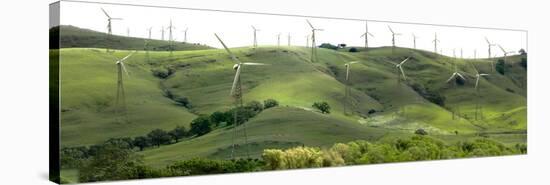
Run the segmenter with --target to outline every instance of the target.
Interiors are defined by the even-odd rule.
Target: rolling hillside
[[[56,48],[54,42],[59,41],[59,48],[109,48],[114,49],[137,50],[144,50],[145,44],[145,39],[142,38],[130,37],[115,35],[110,36],[105,33],[87,29],[79,28],[78,27],[62,25],[62,26],[55,27],[50,29],[50,48]],[[208,49],[212,47],[195,43],[185,43],[175,41],[172,47],[174,51]],[[152,39],[152,40],[147,39],[149,46],[149,50],[156,51],[169,51],[171,47],[169,41]]]
[[[508,57],[507,73],[500,74],[491,69],[491,64],[487,59],[471,60],[454,59],[419,50],[399,48],[393,54],[390,48],[371,48],[366,52],[350,52],[319,49],[320,61],[313,63],[309,61],[309,49],[301,47],[266,47],[253,50],[249,48],[231,48],[242,62],[257,62],[270,64],[265,66],[244,66],[241,78],[243,83],[244,101],[275,99],[281,103],[279,107],[265,110],[247,123],[251,144],[252,155],[256,157],[263,148],[288,147],[299,145],[326,146],[334,143],[362,139],[374,141],[385,138],[407,136],[419,128],[425,129],[432,135],[451,141],[470,139],[481,133],[508,144],[525,143],[526,119],[526,69],[520,65],[521,56]],[[75,146],[95,144],[113,137],[131,137],[145,134],[156,128],[168,130],[178,125],[188,126],[191,120],[199,115],[231,109],[232,100],[229,94],[234,73],[233,63],[224,50],[212,49],[174,52],[171,57],[167,52],[149,52],[139,51],[126,62],[131,77],[125,77],[125,87],[127,91],[128,120],[115,116],[112,108],[116,91],[116,69],[114,56],[121,58],[130,52],[119,49],[113,53],[106,53],[104,49],[75,48],[60,50],[62,109],[61,135],[62,146]],[[231,128],[220,128],[203,136],[141,152],[145,157],[145,162],[155,166],[160,166],[176,160],[195,157],[228,158],[231,142]],[[350,79],[353,115],[343,114],[345,68],[343,64],[350,61],[360,61],[352,66]],[[454,62],[460,71],[469,76],[464,83],[445,83],[453,71]],[[397,83],[395,64],[408,57],[412,58],[403,66],[408,80]],[[330,114],[321,114],[311,108],[312,102],[327,101],[332,108]],[[479,93],[474,90],[475,78],[473,65],[481,72],[491,74],[480,80]],[[474,112],[476,104],[482,105],[484,119],[474,120]],[[173,100],[178,97],[186,97],[190,104],[184,107]],[[240,146],[237,152],[241,157],[246,147]],[[436,96],[442,99],[438,104],[430,96]],[[451,111],[455,111],[460,118],[453,119]],[[242,136],[237,139],[242,144]]]

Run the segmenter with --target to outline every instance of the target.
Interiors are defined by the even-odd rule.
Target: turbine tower
[[[309,44],[310,36],[309,34],[307,35],[306,36],[306,48],[309,48]]]
[[[319,29],[314,27],[310,22],[310,21],[306,19],[306,20],[308,24],[311,28],[312,33],[311,36],[312,49],[311,56],[311,62],[316,62],[318,59],[317,55],[316,40],[315,35],[315,31],[323,31],[323,29]]]
[[[130,28],[127,28],[127,37],[130,37]]]
[[[365,21],[365,33],[364,33],[359,37],[364,37],[365,39],[365,48],[368,48],[368,36],[371,35],[369,36],[374,37],[374,35],[368,31],[368,21]]]
[[[278,33],[277,36],[277,48],[280,48],[280,37],[281,33]]]
[[[120,112],[124,114],[126,114],[126,105],[125,92],[123,82],[123,73],[125,73],[129,78],[129,74],[124,64],[125,59],[126,60],[135,53],[135,51],[122,58],[123,59],[118,59],[115,63],[117,67],[117,91],[115,105],[115,114],[117,114]]]
[[[483,119],[483,114],[481,104],[480,106],[479,101],[481,101],[481,98],[479,94],[479,82],[481,77],[483,76],[487,76],[490,74],[481,73],[476,69],[475,65],[472,64],[473,67],[476,73],[475,78],[476,76],[476,80],[474,88],[477,97],[480,100],[476,101],[475,114],[475,119],[478,120],[478,116],[481,119]]]
[[[441,41],[439,39],[438,41],[437,34],[436,32],[434,35],[434,40],[432,41],[434,44],[434,53],[438,54],[437,53],[437,43]],[[442,55],[442,52],[441,53]]]
[[[251,26],[253,30],[253,48],[256,49],[257,47],[257,31],[261,31],[258,29],[257,29],[253,26]]]
[[[398,33],[395,33],[389,25],[388,26],[388,27],[390,31],[392,34],[392,53],[394,53],[396,45],[395,42],[395,36],[398,36],[402,34]]]
[[[416,49],[416,39],[418,38],[414,33],[412,34],[413,38],[413,48]]]
[[[232,141],[232,145],[231,158],[234,159],[235,147],[236,128],[238,125],[238,115],[243,106],[241,80],[240,76],[243,66],[248,65],[267,65],[260,63],[249,63],[245,62],[245,63],[241,62],[229,49],[224,43],[220,37],[216,34],[214,34],[231,58],[236,64],[232,67],[236,71],[235,74],[230,94],[235,100],[235,107],[234,116],[234,124],[233,132],[234,130]],[[245,144],[247,148],[247,158],[249,158],[249,147],[248,142],[245,122],[242,122],[245,140]]]
[[[165,40],[164,39],[165,28],[163,27],[161,27],[161,40]]]
[[[174,49],[173,40],[174,40],[173,37],[173,30],[175,30],[175,28],[172,23],[172,21],[170,18],[170,23],[168,28],[169,34],[169,40],[168,40],[170,47],[170,53],[171,55]]]
[[[488,59],[491,59],[492,55],[491,54],[491,47],[494,46],[495,46],[495,44],[490,42],[486,36],[485,39],[488,45]]]
[[[344,110],[344,114],[348,115],[347,110],[348,104],[351,104],[350,96],[351,92],[350,81],[350,72],[351,64],[357,63],[357,61],[353,61],[355,62],[349,62],[343,65],[346,67],[346,71],[345,82],[346,82],[345,89],[345,93]]]
[[[184,42],[187,43],[187,35],[188,27],[183,31],[184,33]]]
[[[456,59],[454,62],[454,71],[452,75],[450,77],[446,82],[447,83],[449,83],[451,80],[459,78],[463,79],[465,82],[466,80],[462,74],[458,72],[458,69],[456,63]],[[455,111],[452,111],[452,118],[454,121],[455,117]],[[456,81],[454,81],[453,84],[456,85]],[[458,110],[458,107],[457,110],[458,114],[460,114]]]
[[[287,45],[290,46],[291,46],[291,35],[292,34],[288,33],[287,38]]]

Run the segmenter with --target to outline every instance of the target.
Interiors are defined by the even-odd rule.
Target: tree
[[[327,102],[314,102],[314,105],[313,103],[312,107],[317,109],[322,112],[321,113],[325,114],[329,114],[330,112],[331,107],[330,106]]]
[[[323,43],[318,47],[323,48],[335,50],[339,47],[334,45],[333,45],[329,43]]]
[[[210,119],[213,124],[215,124],[215,126],[219,126],[220,123],[224,122],[229,123],[232,117],[230,112],[226,112],[216,111],[210,115]]]
[[[499,73],[503,75],[505,74],[505,64],[503,59],[499,59],[495,66],[495,70]]]
[[[143,164],[141,157],[134,154],[131,149],[126,148],[126,146],[121,146],[115,143],[106,143],[98,148],[97,152],[84,167],[79,170],[79,181],[84,182],[89,182],[109,180],[123,180],[139,178],[138,170]]]
[[[257,113],[261,112],[263,109],[264,105],[258,101],[252,101],[248,103],[247,103],[245,107],[247,109],[249,109]]]
[[[420,128],[416,130],[415,133],[415,134],[420,135],[428,135],[428,132],[421,128]]]
[[[268,100],[264,100],[264,109],[266,109],[278,106],[279,104],[276,100],[272,99],[266,99]]]
[[[521,49],[517,52],[521,55],[527,55],[526,51],[522,48],[523,49]]]
[[[201,115],[193,120],[191,123],[191,127],[190,132],[191,134],[195,134],[199,136],[201,136],[211,131],[211,123],[209,117],[204,115]]]
[[[181,139],[188,135],[186,128],[182,126],[177,126],[175,129],[171,130],[168,134],[172,136],[176,142],[179,142],[179,139]]]
[[[344,43],[340,44],[337,46],[340,48],[344,48],[348,45]]]
[[[133,141],[133,145],[139,148],[141,152],[145,148],[151,146],[151,139],[149,137],[141,136],[137,136],[139,137],[135,137]]]
[[[156,146],[159,147],[164,144],[169,144],[171,140],[171,136],[165,131],[160,129],[156,129],[152,131],[147,135],[151,140],[151,143]]]
[[[349,49],[349,52],[358,52],[358,49],[354,47],[353,47]]]

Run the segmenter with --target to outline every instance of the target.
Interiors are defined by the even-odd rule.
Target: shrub
[[[84,182],[89,182],[109,180],[122,180],[139,178],[138,173],[139,169],[143,164],[141,157],[134,154],[131,149],[128,149],[124,146],[120,146],[113,143],[107,143],[98,148],[97,154],[93,156],[79,172],[79,181]]]
[[[317,109],[322,112],[321,113],[325,114],[329,114],[330,112],[331,107],[330,106],[327,102],[315,102],[312,106],[312,107]]]
[[[156,129],[147,134],[147,135],[151,140],[152,145],[157,145],[155,146],[160,147],[160,145],[169,144],[172,138],[171,137],[166,131],[160,129]]]
[[[264,105],[258,101],[250,101],[252,102],[248,102],[245,106],[245,108],[255,112],[258,113],[262,111],[264,107]]]
[[[358,52],[358,49],[354,47],[353,47],[349,49],[349,52]]]
[[[505,74],[505,64],[503,59],[499,59],[496,64],[495,66],[495,70],[499,73],[503,75]]]
[[[210,119],[208,116],[202,115],[193,120],[191,123],[191,127],[190,132],[192,134],[196,134],[197,136],[201,136],[205,134],[210,132],[212,130],[211,125]]]
[[[178,103],[178,104],[187,108],[191,108],[190,103],[187,97],[175,97],[173,100]]]
[[[276,100],[272,99],[266,99],[268,100],[264,100],[264,109],[266,109],[278,106],[279,104]]]
[[[323,43],[318,47],[323,48],[335,50],[338,49],[338,46],[333,45],[329,43]]]
[[[311,168],[312,167],[321,167],[323,164],[323,157],[322,153],[318,148],[304,147],[296,147],[284,151],[277,149],[268,149],[263,151],[262,157],[265,162],[267,168],[272,170],[283,169]]]
[[[181,139],[188,135],[186,128],[182,126],[177,126],[177,127],[170,131],[168,134],[172,136],[173,139],[177,142],[179,142],[179,139]]]
[[[210,119],[213,124],[215,124],[215,126],[219,126],[219,124],[223,122],[227,123],[231,122],[231,119],[233,119],[231,112],[224,112],[216,111],[210,115]]]
[[[418,135],[428,135],[428,132],[421,128],[420,128],[418,129],[414,132],[414,133]]]
[[[151,146],[151,139],[149,137],[141,136],[137,136],[139,137],[135,137],[133,141],[133,145],[139,148],[140,151],[143,151],[144,148]]]

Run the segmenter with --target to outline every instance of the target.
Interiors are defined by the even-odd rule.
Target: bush
[[[140,151],[143,151],[144,148],[149,147],[150,147],[152,143],[150,138],[149,137],[141,136],[137,136],[139,137],[135,137],[133,141],[133,145],[139,148]]]
[[[325,114],[329,114],[330,112],[331,107],[330,106],[327,102],[315,102],[312,106],[312,107],[317,109],[322,112],[321,113]]]
[[[268,149],[263,151],[262,157],[266,164],[266,167],[271,170],[286,169],[308,168],[315,167],[321,167],[323,164],[323,157],[322,153],[318,148],[304,147],[298,147],[289,149],[283,151],[278,149]]]
[[[323,48],[335,50],[339,49],[338,48],[338,46],[333,45],[329,43],[323,43],[318,47]]]
[[[278,106],[279,104],[276,100],[272,99],[266,99],[268,100],[264,100],[264,109],[266,109]]]
[[[499,73],[503,75],[505,74],[505,64],[503,59],[499,59],[495,66],[495,70]]]
[[[256,159],[249,159],[227,160],[216,160],[197,158],[188,160],[182,161],[177,162],[174,164],[167,166],[167,170],[171,176],[182,176],[195,175],[214,174],[225,173],[244,172],[259,171],[264,164],[260,161]]]
[[[127,149],[126,146],[121,146],[111,143],[107,143],[98,148],[97,154],[93,156],[79,172],[79,181],[84,182],[91,182],[109,180],[122,180],[139,178],[138,173],[143,164],[141,157],[134,154],[131,149]]]
[[[205,134],[210,132],[212,130],[211,125],[210,119],[208,116],[202,115],[193,120],[191,123],[191,127],[190,132],[192,134],[196,134],[197,136],[201,136]]]
[[[349,49],[349,52],[358,52],[358,49],[354,47],[353,47]]]
[[[175,97],[173,100],[178,103],[178,104],[187,108],[191,108],[190,103],[187,97]]]
[[[160,129],[156,129],[147,134],[147,135],[150,139],[152,145],[156,145],[158,148],[161,145],[169,144],[170,143],[172,138],[171,137],[166,131]]]
[[[168,134],[172,136],[173,139],[177,142],[179,142],[179,139],[181,139],[189,135],[188,134],[188,133],[185,127],[181,126],[177,126],[175,129],[171,130]]]
[[[527,68],[527,58],[521,58],[520,66],[521,66],[525,68]]]
[[[258,113],[262,111],[264,107],[264,105],[258,101],[252,101],[248,103],[245,106],[245,108],[255,112]]]
[[[228,123],[233,119],[231,112],[224,112],[216,111],[210,115],[210,119],[212,123],[216,126],[220,126],[218,125],[223,122]]]
[[[428,132],[421,128],[420,128],[418,129],[414,132],[414,133],[418,135],[428,135]]]
[[[151,70],[154,76],[162,79],[165,79],[172,75],[175,71],[173,68],[156,68]]]

